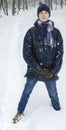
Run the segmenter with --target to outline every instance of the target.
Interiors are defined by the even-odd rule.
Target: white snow
[[[37,18],[36,11],[36,7],[35,9],[31,9],[28,11],[22,12],[21,11],[19,15],[14,17],[12,16],[4,16],[1,18],[0,19],[0,130],[66,130],[66,100],[65,102],[66,96],[66,88],[65,83],[66,85],[65,78],[66,80],[65,59],[66,51],[65,53],[66,44],[65,46],[66,38],[66,8],[65,6],[62,10],[60,9],[52,11],[52,14],[51,19],[55,22],[55,26],[61,31],[64,41],[64,54],[63,65],[61,70],[59,74],[60,79],[57,82],[57,87],[60,101],[62,109],[60,110],[62,111],[56,111],[52,108],[48,94],[45,86],[42,82],[38,82],[33,91],[30,97],[29,101],[25,110],[25,115],[18,123],[14,125],[12,122],[12,119],[15,114],[16,114],[17,110],[18,103],[20,99],[22,92],[24,88],[25,80],[24,76],[26,72],[26,64],[22,56],[22,53],[23,39],[26,32],[33,24]]]

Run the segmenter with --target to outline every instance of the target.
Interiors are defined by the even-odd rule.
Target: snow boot
[[[22,113],[17,113],[12,120],[13,120],[14,125],[15,124],[19,121],[21,120],[22,116],[24,116],[24,114]]]

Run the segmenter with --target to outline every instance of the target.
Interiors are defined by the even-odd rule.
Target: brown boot
[[[22,113],[18,113],[14,116],[13,120],[12,118],[14,124],[18,122],[19,120],[20,122],[21,117],[25,115]]]

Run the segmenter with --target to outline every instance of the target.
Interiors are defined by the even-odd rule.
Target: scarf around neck
[[[47,35],[44,39],[44,44],[50,46],[52,49],[54,46],[54,41],[52,33],[53,29],[53,25],[54,26],[52,21],[50,20],[46,21],[48,22],[43,22],[39,20],[38,21],[39,26],[43,28],[44,27],[46,26]]]

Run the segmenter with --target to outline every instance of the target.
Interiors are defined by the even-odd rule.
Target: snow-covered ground
[[[26,71],[26,64],[23,59],[22,55],[22,51],[23,39],[26,32],[33,24],[37,18],[36,11],[36,9],[30,9],[29,11],[21,12],[20,13],[18,16],[12,17],[14,16],[8,16],[10,17],[5,16],[2,18],[0,18],[0,130],[66,130],[66,100],[65,102],[66,96],[66,85],[65,81],[66,77],[65,63],[66,63],[65,59],[66,51],[65,53],[66,44],[65,46],[66,38],[66,6],[63,10],[60,9],[52,11],[52,15],[51,18],[54,22],[55,20],[55,27],[56,25],[58,29],[59,28],[63,36],[64,42],[64,59],[63,66],[59,74],[60,78],[61,79],[57,81],[57,87],[61,105],[62,109],[58,112],[54,110],[51,106],[49,97],[48,96],[47,91],[44,84],[42,82],[38,82],[33,91],[33,93],[32,93],[27,106],[25,110],[25,115],[21,120],[21,121],[14,125],[13,123],[12,125],[12,119],[15,114],[16,114],[17,110],[18,103],[20,99],[22,92],[24,88],[25,80],[24,76]]]

